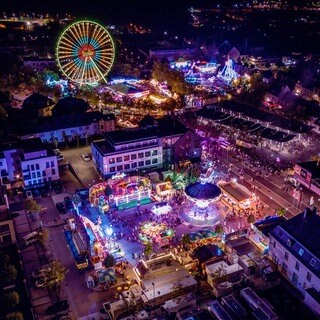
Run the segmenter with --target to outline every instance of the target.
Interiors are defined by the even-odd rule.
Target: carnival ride
[[[200,226],[212,226],[220,221],[220,211],[216,203],[220,198],[222,193],[220,188],[215,184],[207,182],[205,177],[200,177],[200,182],[191,183],[185,188],[184,193],[186,197],[189,201],[180,211],[180,215],[182,219],[188,222],[193,225]],[[211,176],[211,172],[209,176]]]
[[[222,78],[227,84],[229,84],[234,80],[236,80],[239,76],[237,72],[235,71],[234,62],[230,57],[228,57],[225,63],[225,65],[221,71],[221,72],[218,73],[218,77]]]
[[[157,244],[161,246],[167,245],[174,235],[174,231],[173,229],[168,227],[167,223],[146,222],[145,223],[144,222],[140,228],[139,237],[139,238],[142,243],[153,243]]]
[[[87,20],[74,22],[63,31],[58,40],[56,51],[56,58],[59,68],[66,78],[80,85],[91,84],[100,82],[102,80],[107,83],[106,78],[113,64],[115,56],[115,47],[109,31],[99,23]]]

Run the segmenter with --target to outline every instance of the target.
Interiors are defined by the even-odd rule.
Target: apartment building
[[[7,170],[7,177],[10,182],[21,181],[25,187],[36,186],[36,185],[46,183],[50,181],[55,181],[59,179],[59,174],[57,158],[53,151],[47,148],[47,146],[43,144],[40,138],[32,138],[34,139],[29,139],[19,142],[6,145],[1,148],[3,148],[2,153],[4,156],[1,161],[6,162]]]
[[[319,249],[320,227],[320,216],[316,215],[316,210],[311,211],[307,207],[303,212],[278,226],[270,233],[270,240],[269,251],[270,257],[285,277],[299,290],[305,295],[305,301],[308,306],[320,315],[320,258]]]
[[[179,122],[168,117],[161,118],[153,125],[147,125],[138,129],[113,131],[104,134],[105,139],[93,142],[91,146],[93,159],[96,164],[97,171],[101,176],[105,178],[110,176],[117,172],[132,172],[140,170],[145,170],[161,168],[178,162],[184,160],[196,160],[201,158],[201,146],[199,137]]]

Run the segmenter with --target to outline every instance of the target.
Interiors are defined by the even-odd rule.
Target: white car
[[[82,159],[86,162],[90,161],[91,160],[89,155],[86,153],[85,153],[81,155]]]

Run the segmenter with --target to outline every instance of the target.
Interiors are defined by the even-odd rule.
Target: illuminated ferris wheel
[[[80,85],[94,83],[104,80],[106,82],[105,78],[113,65],[115,54],[115,48],[114,43],[109,33],[106,28],[96,22],[84,20],[85,21],[78,21],[68,26],[61,35],[58,40],[56,52],[56,58],[60,69],[65,76],[70,80]]]

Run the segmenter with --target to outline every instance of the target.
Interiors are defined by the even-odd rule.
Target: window
[[[131,160],[136,160],[137,159],[137,155],[136,154],[132,154],[131,156]]]
[[[127,155],[123,157],[123,161],[126,162],[128,162],[130,159],[129,155]]]
[[[140,167],[144,166],[144,161],[139,161],[138,164],[139,168]]]
[[[117,163],[122,162],[122,157],[116,157],[116,161]]]
[[[288,252],[285,252],[284,258],[286,259],[284,260],[288,260]]]
[[[310,264],[313,268],[315,266],[317,261],[315,260],[317,259],[313,258],[310,260]]]
[[[276,242],[274,240],[273,245],[273,247],[276,248]]]
[[[51,168],[55,167],[54,166],[54,161],[51,161]]]
[[[137,167],[137,163],[135,162],[131,164],[131,168],[136,168]]]
[[[153,150],[152,152],[152,156],[154,156],[158,155],[158,151],[157,150]]]
[[[110,172],[116,172],[116,167],[110,167]]]
[[[45,177],[46,175],[46,171],[44,169],[42,172],[42,176]]]
[[[36,165],[36,170],[39,170],[40,168],[38,162]]]
[[[130,168],[130,164],[124,164],[124,168],[125,170],[129,170]]]
[[[293,273],[292,280],[292,281],[296,286],[298,283],[298,275],[295,273]]]
[[[32,177],[33,179],[37,176],[35,176],[35,172],[32,172]]]
[[[151,152],[150,151],[146,151],[148,152],[145,152],[145,157],[150,157],[151,156]]]
[[[117,166],[117,171],[122,171],[123,170],[123,166],[121,165],[119,166]]]
[[[46,162],[46,168],[49,168],[50,167],[50,163],[48,162]]]
[[[54,168],[52,168],[52,175],[55,175],[56,173]]]
[[[41,176],[40,171],[37,171],[37,178],[40,178]]]
[[[282,269],[283,273],[286,274],[287,270],[287,265],[284,263],[283,262]]]
[[[150,160],[146,160],[145,163],[146,167],[148,165],[151,165],[151,160],[149,159]]]
[[[155,159],[152,159],[152,164],[157,164],[158,163],[158,159],[157,158],[153,158]]]
[[[110,158],[109,160],[109,164],[114,164],[115,162],[115,158]]]
[[[295,268],[298,272],[300,268],[300,266],[299,262],[297,262],[296,261]]]
[[[304,252],[304,249],[300,248],[298,252],[299,256],[302,256]]]
[[[32,164],[31,167],[31,171],[34,171],[35,169],[34,164]]]
[[[144,158],[144,154],[145,153],[141,152],[139,154],[138,152],[138,157],[139,159]]]
[[[311,281],[311,279],[312,277],[310,272],[307,272],[306,280],[307,279],[310,283]]]

